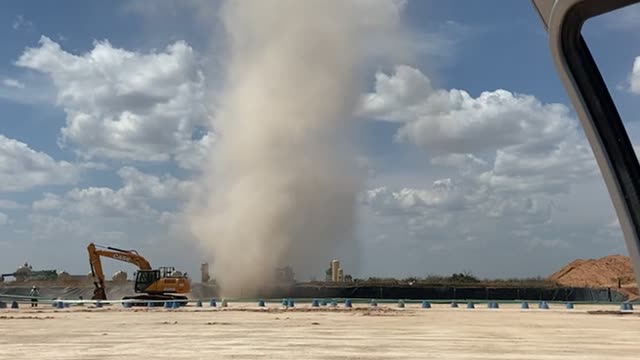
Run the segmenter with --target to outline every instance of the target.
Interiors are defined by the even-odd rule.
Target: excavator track
[[[152,306],[163,306],[164,302],[171,301],[177,301],[180,306],[186,306],[188,303],[188,299],[186,296],[163,294],[143,294],[143,295],[123,297],[122,301],[130,301],[131,306],[148,306],[148,303],[152,301],[155,302]]]

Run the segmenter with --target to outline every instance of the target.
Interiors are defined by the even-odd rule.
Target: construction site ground
[[[558,271],[552,274],[548,279],[552,281],[564,286],[579,287],[605,288],[610,287],[621,293],[626,294],[630,300],[638,300],[640,296],[634,274],[631,260],[628,256],[616,255],[611,255],[595,259],[578,259],[571,262]]]
[[[125,309],[118,305],[100,308],[84,305],[57,310],[48,305],[33,309],[24,304],[18,309],[0,309],[0,359],[27,359],[31,360],[72,359],[382,359],[616,359],[637,359],[640,313],[617,314],[618,305],[577,305],[570,311],[562,304],[550,304],[551,310],[538,309],[534,302],[530,310],[521,310],[518,303],[500,305],[500,309],[488,309],[485,304],[478,304],[476,309],[452,308],[447,304],[434,304],[431,309],[422,309],[419,304],[408,304],[402,310],[394,304],[382,304],[377,308],[355,303],[353,308],[311,308],[310,304],[299,304],[294,308],[284,309],[278,304],[267,304],[267,308],[258,308],[255,303],[230,303],[228,308],[188,307],[172,310],[160,308],[141,308]],[[603,311],[597,315],[589,311]]]

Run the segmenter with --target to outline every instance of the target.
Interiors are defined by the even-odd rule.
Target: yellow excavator
[[[186,305],[187,297],[183,295],[176,295],[189,293],[191,289],[191,284],[190,280],[186,275],[176,271],[174,267],[161,267],[158,269],[153,269],[148,261],[135,250],[123,250],[118,248],[98,246],[92,243],[87,248],[89,256],[92,277],[95,286],[93,300],[107,300],[105,285],[105,278],[100,257],[105,257],[134,264],[139,268],[135,276],[134,292],[144,294],[142,295],[124,297],[123,300],[133,300],[132,305],[143,305],[150,301],[178,301]]]

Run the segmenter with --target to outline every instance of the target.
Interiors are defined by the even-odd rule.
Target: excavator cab
[[[134,289],[135,293],[145,293],[147,289],[151,287],[154,283],[160,279],[160,270],[139,270],[136,274]]]
[[[136,273],[136,277],[134,289],[136,293],[158,294],[171,293],[185,293],[190,291],[190,283],[188,277],[177,271],[172,267],[160,267],[159,269],[149,270],[140,270]]]

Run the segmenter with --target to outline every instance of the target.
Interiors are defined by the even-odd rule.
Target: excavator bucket
[[[95,288],[94,291],[92,298],[92,300],[104,300],[108,299],[106,297],[105,289],[103,288]]]

